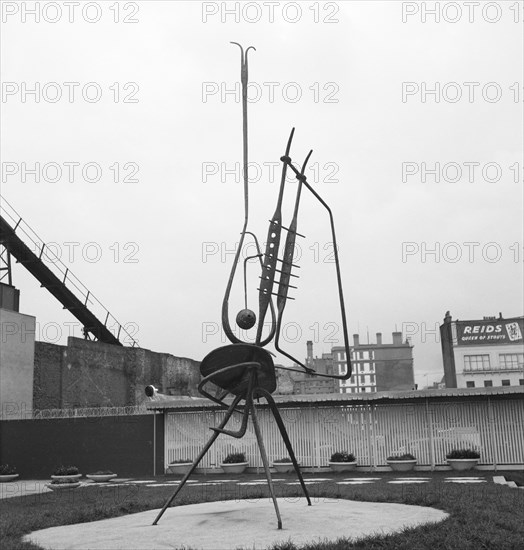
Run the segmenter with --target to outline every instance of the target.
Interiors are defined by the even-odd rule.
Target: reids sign
[[[479,345],[510,344],[523,343],[524,325],[524,318],[514,318],[510,319],[500,319],[481,321],[456,321],[457,341],[457,346],[466,345]]]

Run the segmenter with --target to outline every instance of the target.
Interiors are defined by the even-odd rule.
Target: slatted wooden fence
[[[296,407],[279,407],[298,459],[304,467],[326,467],[331,454],[336,451],[352,451],[361,466],[376,467],[386,466],[386,458],[392,454],[410,452],[417,457],[419,466],[437,467],[446,464],[446,453],[455,448],[474,448],[481,452],[480,465],[496,468],[511,465],[524,465],[524,399],[434,401],[427,399],[404,403],[370,403],[335,405],[316,403],[302,403]],[[212,433],[209,428],[218,425],[225,413],[218,410],[203,409],[165,413],[165,464],[180,459],[194,459]],[[247,434],[240,440],[223,435],[219,437],[200,465],[204,468],[218,467],[223,458],[232,451],[245,453],[252,468],[263,466],[251,423]],[[275,423],[268,409],[259,407],[259,418],[269,460],[286,457],[287,453]],[[229,430],[240,426],[239,417],[233,417],[228,426]]]

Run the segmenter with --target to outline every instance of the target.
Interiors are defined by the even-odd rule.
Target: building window
[[[492,387],[493,385],[492,381],[490,380],[485,380],[484,383],[484,387]]]
[[[506,379],[507,380],[502,380],[501,382],[502,386],[510,386],[510,380]]]
[[[467,381],[466,383],[466,387],[469,388],[474,388],[475,386],[475,382],[473,381]]]
[[[490,370],[490,362],[489,355],[464,355],[464,371],[475,371]]]
[[[499,361],[501,370],[517,370],[523,366],[524,362],[524,354],[514,353],[516,354],[499,354]]]
[[[524,379],[519,379],[519,385],[524,386]]]
[[[372,373],[370,376],[370,383],[374,385],[376,384],[375,377],[374,373],[373,375]]]

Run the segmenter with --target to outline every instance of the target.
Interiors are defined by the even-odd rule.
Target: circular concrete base
[[[278,502],[283,524],[283,530],[277,530],[277,520],[272,500],[265,498],[256,500],[227,501],[171,507],[167,510],[156,526],[151,526],[159,510],[153,510],[110,519],[51,528],[33,532],[24,538],[47,549],[60,550],[111,550],[137,548],[144,550],[170,549],[184,547],[209,550],[233,549],[242,546],[252,549],[261,549],[279,542],[291,540],[297,544],[325,540],[333,541],[340,537],[355,538],[378,534],[389,534],[407,527],[414,527],[426,523],[442,521],[447,517],[447,513],[432,508],[389,503],[373,503],[323,498],[314,499],[310,508],[304,498],[279,498]]]

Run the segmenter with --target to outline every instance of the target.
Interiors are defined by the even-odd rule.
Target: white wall
[[[0,418],[22,418],[32,410],[33,394],[34,353],[35,333],[35,317],[0,308]]]
[[[458,346],[454,347],[457,387],[462,388],[467,387],[466,381],[475,381],[475,387],[484,387],[484,380],[491,380],[494,386],[502,386],[502,380],[510,380],[510,385],[513,386],[519,385],[519,380],[524,378],[524,365],[517,370],[499,370],[500,361],[499,354],[524,354],[524,348],[521,342],[517,344],[493,346],[482,345],[478,346]],[[464,371],[464,355],[489,355],[491,370],[487,371]]]

